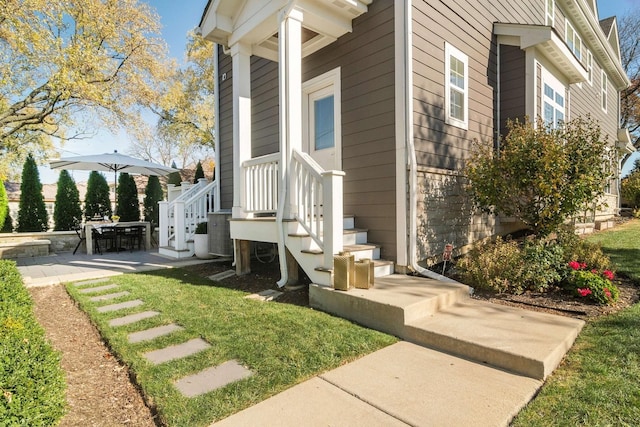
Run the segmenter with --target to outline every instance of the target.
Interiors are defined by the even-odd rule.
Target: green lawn
[[[180,268],[143,274],[133,274],[114,277],[112,281],[132,294],[110,303],[139,298],[146,302],[143,306],[111,313],[98,313],[94,307],[105,303],[89,302],[89,295],[80,294],[72,284],[66,288],[97,325],[104,339],[121,360],[130,367],[151,403],[156,406],[163,421],[168,425],[185,426],[203,426],[236,412],[324,371],[334,368],[395,342],[395,338],[310,309],[286,304],[258,302],[244,298],[245,293],[214,286],[214,282],[189,274]],[[231,359],[237,360],[253,372],[254,376],[192,399],[183,397],[172,384],[176,379],[222,363]],[[210,349],[187,358],[154,366],[143,357],[142,353],[200,337],[212,345]],[[127,333],[175,322],[186,329],[147,343],[128,344]],[[160,311],[160,315],[131,325],[114,328],[107,325],[110,319],[145,310]],[[102,293],[116,292],[110,289]]]
[[[640,303],[616,314],[599,319],[587,324],[564,362],[545,384],[540,393],[519,415],[514,422],[514,426],[640,426]],[[592,241],[600,242],[617,266],[617,271],[635,279],[640,283],[640,221],[635,220],[612,230],[598,233],[588,238]]]

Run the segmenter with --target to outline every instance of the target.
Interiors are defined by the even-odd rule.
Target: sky
[[[176,58],[180,63],[184,63],[184,51],[187,39],[187,33],[198,25],[207,2],[207,0],[186,0],[182,1],[170,0],[142,0],[154,8],[160,17],[162,28],[162,35],[168,44],[170,56]],[[62,157],[81,155],[95,154],[117,150],[122,153],[127,154],[130,143],[128,136],[124,132],[114,135],[107,130],[100,132],[90,140],[72,141],[67,142],[59,152]],[[621,16],[630,9],[640,8],[640,0],[597,0],[599,11],[600,19],[615,15]],[[59,172],[52,170],[47,166],[41,166],[40,171],[41,183],[53,183],[57,181]],[[73,176],[76,182],[86,181],[89,173],[84,171],[69,171]],[[626,163],[623,173],[624,176],[633,165],[633,158]],[[636,153],[634,156],[640,157],[640,153]]]

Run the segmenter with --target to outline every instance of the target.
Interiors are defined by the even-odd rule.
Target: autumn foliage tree
[[[99,123],[113,129],[120,125],[127,127],[140,126],[140,105],[147,106],[158,97],[157,85],[164,81],[165,72],[176,68],[166,60],[166,43],[154,35],[159,34],[159,18],[146,3],[138,0],[101,1],[87,0],[3,0],[0,5],[0,130],[0,160],[16,162],[26,156],[25,148],[40,148],[43,156],[52,147],[51,138],[64,140],[91,135]]]
[[[630,173],[625,177],[621,181],[621,194],[627,203],[631,205],[631,207],[637,208],[640,207],[640,159],[636,159],[634,166]]]
[[[539,120],[536,127],[530,121],[509,123],[509,133],[501,140],[499,152],[495,152],[493,143],[477,143],[476,150],[467,163],[465,174],[469,184],[468,191],[474,202],[479,208],[519,219],[541,237],[555,231],[567,219],[579,213],[594,203],[604,193],[605,185],[611,176],[606,139],[601,138],[600,128],[593,120],[578,118],[554,128]]]
[[[620,52],[622,65],[628,76],[631,82],[631,86],[621,92],[620,108],[621,128],[628,128],[632,138],[632,143],[636,149],[640,149],[640,9],[636,8],[630,10],[621,17],[618,22],[619,27]]]

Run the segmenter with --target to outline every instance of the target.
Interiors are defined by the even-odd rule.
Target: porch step
[[[344,245],[342,250],[350,252],[354,255],[355,259],[357,260],[365,258],[372,259],[380,259],[380,250],[381,246],[376,244],[370,243],[363,243],[365,244],[360,244]]]
[[[193,244],[194,243],[190,242],[187,249],[181,250],[177,250],[170,246],[162,246],[158,248],[159,254],[165,256],[173,258],[180,259],[189,258],[193,256],[195,252],[193,248]]]
[[[392,261],[379,259],[377,260],[371,260],[374,264],[374,277],[383,277],[394,273],[394,269],[395,263]],[[314,269],[319,272],[325,272],[330,274],[334,273],[332,269],[327,269],[323,267],[318,267]]]
[[[394,274],[377,279],[374,287],[368,290],[354,289],[346,292],[316,285],[311,286],[309,292],[310,306],[349,319],[369,327],[389,333],[411,342],[538,379],[543,379],[553,371],[572,344],[583,326],[583,321],[477,301],[469,298],[469,289],[466,285],[442,282],[432,279]]]

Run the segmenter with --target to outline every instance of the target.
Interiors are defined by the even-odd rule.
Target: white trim
[[[593,62],[593,56],[591,52],[587,47],[586,50],[585,63],[585,67],[587,70],[587,76],[588,74],[587,80],[590,86],[593,86],[593,75],[594,71]]]
[[[568,18],[565,18],[565,41],[570,50],[579,61],[582,57],[582,39],[577,31]],[[573,33],[573,37],[570,41],[569,33],[569,29]],[[573,44],[573,48],[571,47]]]
[[[466,129],[468,129],[469,107],[469,77],[468,56],[445,41],[445,120],[447,124]],[[451,105],[451,93],[452,89],[463,94],[463,119],[452,116]],[[457,86],[451,83],[451,72],[450,65],[452,57],[463,64],[463,86]]]
[[[214,50],[214,79],[215,77],[214,86],[214,118],[215,134],[214,145],[215,155],[214,175],[213,179],[217,182],[217,186],[215,194],[215,204],[216,212],[221,211],[220,202],[220,187],[221,189],[220,180],[220,168],[219,166],[221,162],[220,153],[220,104],[220,88],[219,57],[219,49],[222,47],[218,44],[216,44]]]
[[[408,252],[408,237],[409,233],[407,193],[408,183],[408,151],[411,147],[413,110],[412,105],[412,50],[410,41],[412,36],[411,19],[411,7],[406,0],[394,0],[395,69],[395,160],[396,180],[395,184],[396,198],[396,264],[405,267],[409,265]],[[413,250],[413,245],[409,250]]]
[[[601,83],[600,96],[601,108],[604,113],[607,113],[608,107],[608,77],[605,70],[601,70]]]
[[[541,113],[543,120],[547,120],[545,113],[545,104],[550,105],[553,109],[553,122],[550,126],[555,127],[557,124],[558,120],[567,121],[569,115],[567,105],[567,88],[554,74],[543,66],[542,67],[542,80],[541,94],[542,106]],[[553,97],[548,97],[546,93],[546,85],[553,91]],[[558,103],[557,97],[559,94],[562,98],[562,104]],[[562,118],[558,119],[557,114],[558,110],[562,114]]]
[[[309,96],[323,90],[327,90],[327,95],[330,91],[334,98],[334,140],[335,160],[334,165],[331,169],[342,170],[342,150],[341,95],[341,67],[337,67],[321,75],[315,77],[302,83],[302,121],[305,125],[305,129],[302,134],[303,147],[307,147],[311,153],[311,143],[309,136],[311,121],[309,118]]]

